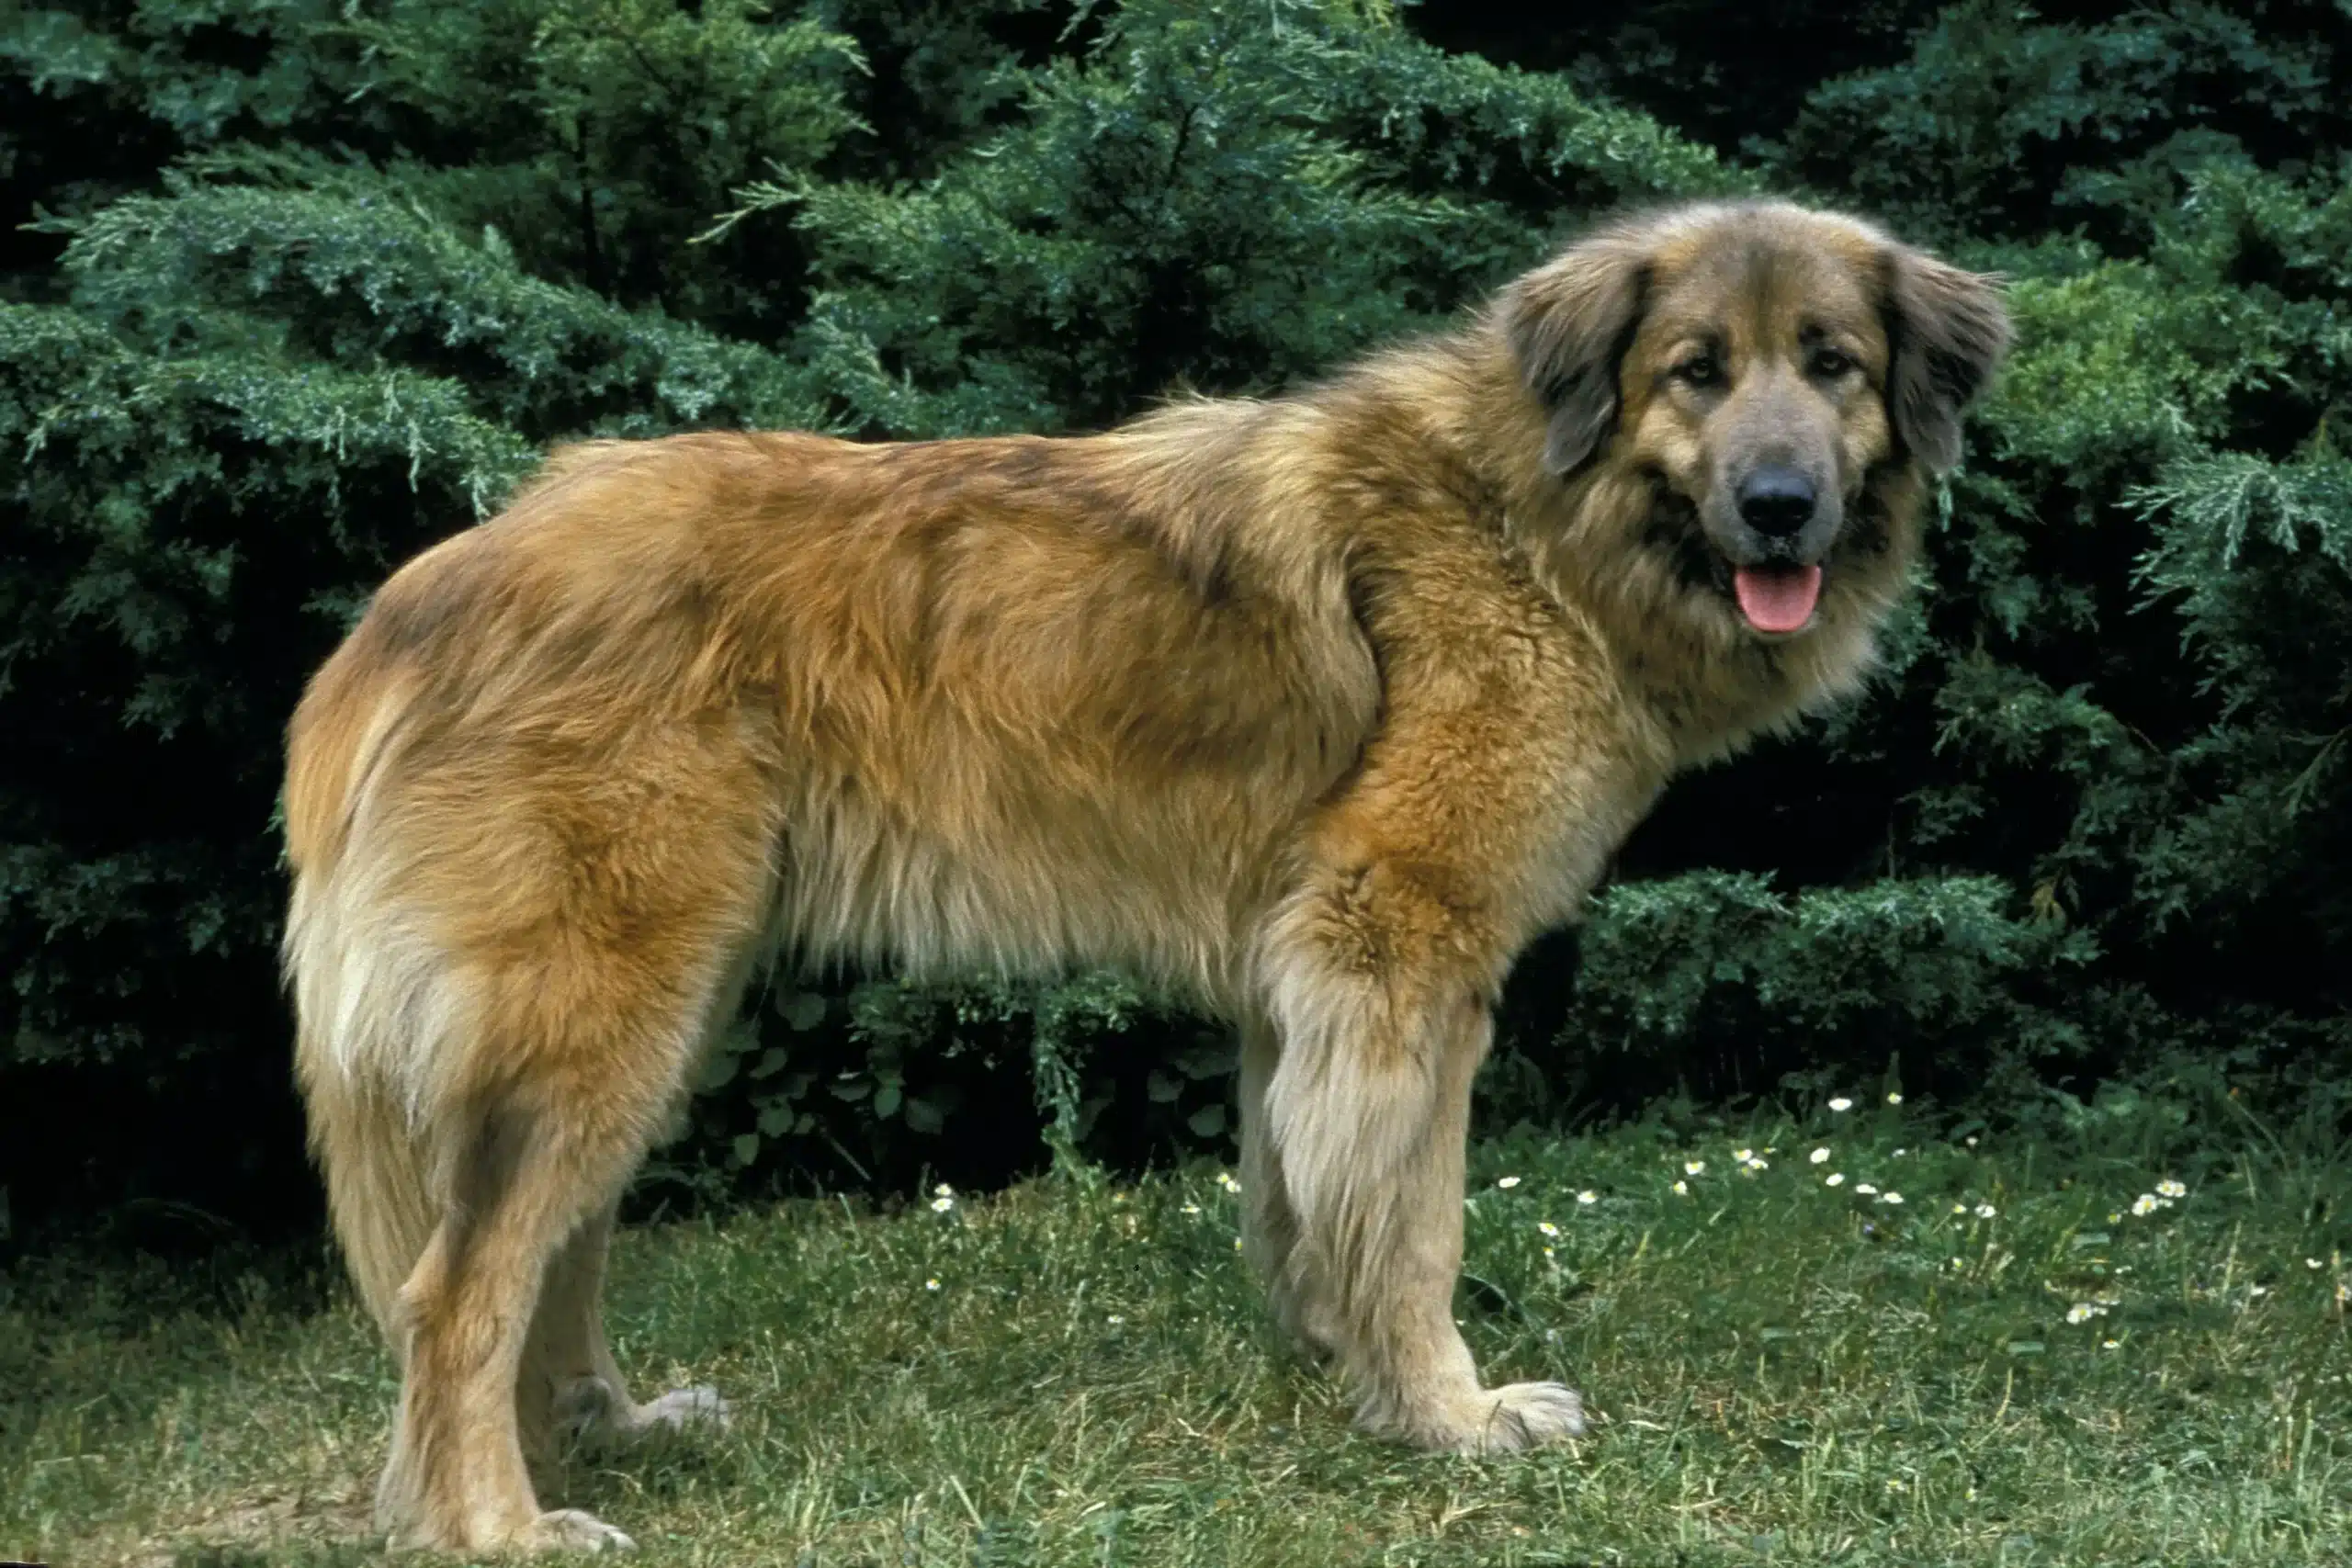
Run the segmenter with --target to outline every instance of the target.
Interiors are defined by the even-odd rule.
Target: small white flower
[[[1849,1110],[1854,1102],[1849,1097],[1840,1096],[1831,1099],[1827,1103],[1829,1109],[1834,1112],[1841,1113]]]
[[[1697,1176],[1702,1174],[1706,1168],[1706,1163],[1703,1159],[1685,1161],[1683,1168],[1687,1176]]]
[[[2169,1198],[2179,1198],[2186,1195],[2186,1187],[2177,1180],[2167,1179],[2157,1183],[2155,1190],[2160,1195]]]
[[[1496,1184],[1498,1189],[1507,1190],[1514,1188],[1521,1184],[1521,1179],[1515,1175],[1507,1175],[1498,1179]]]
[[[1951,1207],[1951,1213],[1956,1215],[1965,1214],[1968,1207],[1963,1203],[1955,1202]]]
[[[2113,1338],[2109,1338],[2102,1341],[2103,1348],[2111,1349],[2120,1348],[2120,1340]]]
[[[1903,1095],[1898,1091],[1890,1091],[1885,1097],[1887,1105],[1899,1105],[1903,1103]]]
[[[2323,1260],[2313,1258],[2307,1258],[2305,1261],[2308,1269],[2316,1270],[2324,1267]]]
[[[1576,1201],[1581,1206],[1590,1206],[1598,1201],[1598,1193],[1590,1190],[1583,1190],[1577,1194]]]
[[[1106,1320],[1109,1325],[1117,1325],[1124,1323],[1124,1317],[1120,1314],[1109,1314]]]
[[[1905,1201],[1898,1191],[1890,1190],[1881,1195],[1881,1201],[1885,1204],[1900,1206]]]
[[[1997,1211],[1995,1206],[1989,1203],[1980,1203],[1974,1210],[1975,1216],[1981,1219],[1989,1219],[1996,1216]]]
[[[2154,1195],[2143,1193],[2137,1198],[2132,1206],[2132,1213],[2136,1216],[2144,1216],[2153,1213],[2160,1206],[2160,1201]]]
[[[1855,1188],[1856,1192],[1864,1195],[1876,1195],[1878,1191],[1874,1185],[1868,1183],[1858,1183]]]
[[[1182,1206],[1182,1213],[1189,1216],[1197,1216],[1203,1212],[1197,1203],[1187,1201]]]
[[[1972,1148],[1975,1147],[1978,1143],[1977,1135],[1969,1135],[1964,1141],[1965,1146]]]
[[[1544,1249],[1544,1256],[1548,1259],[1554,1258],[1555,1255],[1555,1248],[1546,1246]]]
[[[933,1198],[930,1205],[933,1211],[944,1214],[953,1210],[955,1206],[954,1198],[947,1196]]]
[[[2066,1315],[2067,1322],[2071,1325],[2079,1325],[2087,1321],[2096,1314],[2097,1309],[2088,1303],[2078,1303],[2071,1306]]]
[[[1537,1228],[1541,1234],[1549,1238],[1556,1238],[1560,1234],[1558,1227],[1550,1221],[1542,1221],[1537,1224]]]
[[[1736,1162],[1744,1165],[1752,1161],[1755,1157],[1753,1148],[1742,1147],[1734,1150],[1734,1157]]]
[[[929,1278],[925,1283],[925,1291],[935,1292],[941,1290],[941,1281],[935,1278]]]
[[[1907,1154],[1907,1150],[1905,1147],[1897,1147],[1892,1151],[1893,1157],[1901,1157]]]
[[[1808,1156],[1809,1162],[1817,1166],[1827,1162],[1831,1156],[1831,1150],[1826,1146],[1814,1148]]]
[[[1825,1184],[1833,1188],[1842,1185],[1846,1179],[1843,1173],[1833,1172],[1825,1178]]]
[[[1221,1170],[1216,1177],[1217,1184],[1226,1190],[1232,1193],[1238,1193],[1240,1190],[1240,1185],[1230,1172]]]
[[[1689,1191],[1688,1181],[1678,1179],[1672,1183],[1671,1190],[1675,1194],[1687,1196]]]
[[[944,1183],[940,1183],[934,1189],[934,1197],[951,1198],[955,1195],[954,1190],[950,1185]]]

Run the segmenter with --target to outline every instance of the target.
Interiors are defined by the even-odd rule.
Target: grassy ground
[[[1490,1144],[1475,1150],[1464,1330],[1490,1378],[1563,1377],[1586,1392],[1594,1429],[1578,1444],[1502,1461],[1416,1456],[1352,1437],[1329,1383],[1273,1350],[1234,1247],[1235,1201],[1215,1166],[1125,1187],[1057,1181],[888,1216],[813,1201],[718,1224],[640,1228],[619,1244],[611,1313],[620,1357],[646,1392],[679,1381],[718,1383],[741,1413],[733,1431],[569,1468],[560,1496],[632,1531],[648,1563],[780,1564],[2310,1563],[2352,1562],[2352,1395],[2340,1161],[2291,1156],[2250,1127],[2172,1167],[2135,1157],[2130,1137],[2038,1145],[1929,1141],[1899,1111],[1878,1104],[1678,1135],[1649,1125],[1577,1141]],[[394,1389],[385,1359],[345,1300],[305,1313],[257,1283],[240,1311],[154,1311],[170,1280],[35,1274],[0,1298],[0,1556],[72,1562],[339,1563],[368,1557],[364,1512]]]

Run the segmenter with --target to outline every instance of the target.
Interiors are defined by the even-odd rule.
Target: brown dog
[[[614,1204],[758,962],[853,959],[921,976],[1117,964],[1188,993],[1241,1027],[1245,1246],[1283,1325],[1344,1370],[1365,1428],[1432,1450],[1511,1450],[1581,1430],[1578,1396],[1550,1382],[1483,1388],[1453,1320],[1467,1104],[1498,987],[1524,942],[1574,915],[1611,852],[1670,775],[1857,686],[1917,551],[1920,502],[2011,331],[1995,288],[1850,220],[1777,204],[1692,206],[1604,228],[1512,285],[1467,325],[1282,400],[1188,401],[1097,437],[860,445],[798,434],[708,434],[564,448],[500,517],[436,546],[394,575],[311,686],[290,727],[288,823],[295,880],[285,954],[300,1013],[299,1066],[336,1225],[363,1295],[401,1352],[405,1382],[378,1511],[397,1541],[458,1549],[627,1542],[587,1514],[540,1511],[525,1458],[566,1419],[624,1431],[725,1410],[701,1390],[634,1404],[603,1340],[597,1297]]]

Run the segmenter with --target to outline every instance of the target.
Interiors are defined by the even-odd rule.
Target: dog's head
[[[1544,403],[1548,420],[1544,464],[1566,479],[1598,461],[1646,477],[1657,498],[1648,545],[1675,551],[1751,636],[1775,639],[1800,635],[1814,624],[1826,573],[1838,571],[1842,556],[1884,544],[1857,537],[1872,480],[1907,464],[1935,474],[1958,461],[1962,417],[2007,350],[2012,332],[1994,278],[1956,269],[1858,220],[1776,202],[1693,206],[1604,228],[1512,285],[1498,300],[1498,319],[1527,385]]]

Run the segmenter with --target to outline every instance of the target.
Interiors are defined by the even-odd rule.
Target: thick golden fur
[[[796,434],[706,434],[562,448],[500,517],[433,547],[395,574],[310,687],[290,727],[288,821],[294,885],[286,948],[314,1143],[357,1286],[402,1357],[403,1388],[378,1512],[397,1541],[460,1550],[626,1542],[589,1515],[539,1510],[526,1462],[565,1424],[621,1432],[724,1412],[704,1390],[633,1404],[605,1347],[595,1305],[615,1197],[684,1096],[697,1050],[758,963],[854,960],[922,975],[1115,964],[1183,990],[1241,1028],[1245,1247],[1284,1326],[1338,1361],[1367,1429],[1431,1449],[1508,1450],[1580,1430],[1578,1396],[1553,1382],[1483,1388],[1453,1324],[1466,1106],[1498,987],[1524,942],[1575,913],[1609,856],[1669,776],[1856,686],[1917,551],[1919,502],[2008,333],[1994,288],[1844,218],[1748,203],[1678,209],[1607,226],[1510,287],[1462,327],[1281,400],[1186,401],[1095,437],[860,445]],[[1826,486],[1802,551],[1826,570],[1811,622],[1791,636],[1758,634],[1724,588],[1744,558],[1737,487],[1767,460]]]

